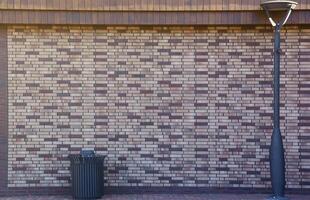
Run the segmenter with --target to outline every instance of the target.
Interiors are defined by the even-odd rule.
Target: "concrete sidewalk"
[[[139,195],[107,195],[103,196],[102,200],[263,200],[269,196],[265,194],[240,194],[242,195],[234,194],[143,194]],[[18,197],[8,197],[0,198],[2,200],[69,200],[73,198],[69,196],[20,196]],[[310,200],[310,195],[287,195],[290,200]]]

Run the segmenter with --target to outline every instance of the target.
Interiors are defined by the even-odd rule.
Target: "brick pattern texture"
[[[70,180],[68,154],[77,153],[82,149],[95,149],[97,153],[107,155],[105,162],[105,180],[107,186],[162,186],[237,187],[266,188],[270,186],[268,152],[272,130],[272,70],[273,34],[270,26],[248,27],[116,27],[66,26],[12,26],[8,28],[9,130],[9,148],[8,175],[9,187],[69,186]],[[310,28],[289,26],[282,31],[281,116],[281,124],[286,152],[287,187],[301,189],[310,188],[310,68]]]

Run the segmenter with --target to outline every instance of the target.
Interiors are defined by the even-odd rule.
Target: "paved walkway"
[[[150,195],[107,195],[103,196],[102,200],[262,200],[266,199],[267,195],[263,194],[254,195],[250,194],[239,195],[235,194],[193,194],[187,195],[179,194],[152,194]],[[0,198],[2,200],[70,200],[73,198],[66,196],[23,196],[21,197],[10,197]],[[292,200],[310,200],[310,195],[288,195],[289,199]]]

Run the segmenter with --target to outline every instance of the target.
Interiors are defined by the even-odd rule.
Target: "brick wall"
[[[272,68],[273,35],[270,27],[111,27],[47,26],[43,27],[31,26],[12,26],[8,28],[9,130],[9,148],[8,175],[9,187],[69,186],[69,162],[67,158],[69,153],[78,153],[81,148],[94,148],[98,153],[107,155],[105,177],[108,186],[188,186],[211,187],[244,187],[263,188],[270,187],[268,151],[272,129]],[[281,85],[281,123],[286,152],[287,184],[289,188],[310,188],[310,68],[310,29],[305,27],[290,27],[282,30],[283,46]]]

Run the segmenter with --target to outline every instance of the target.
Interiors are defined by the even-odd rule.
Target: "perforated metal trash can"
[[[93,151],[84,151],[80,153],[82,154],[72,155],[69,156],[71,165],[70,166],[71,174],[72,194],[75,199],[95,199],[100,198],[103,194],[103,163],[105,156],[100,155],[96,155]]]

